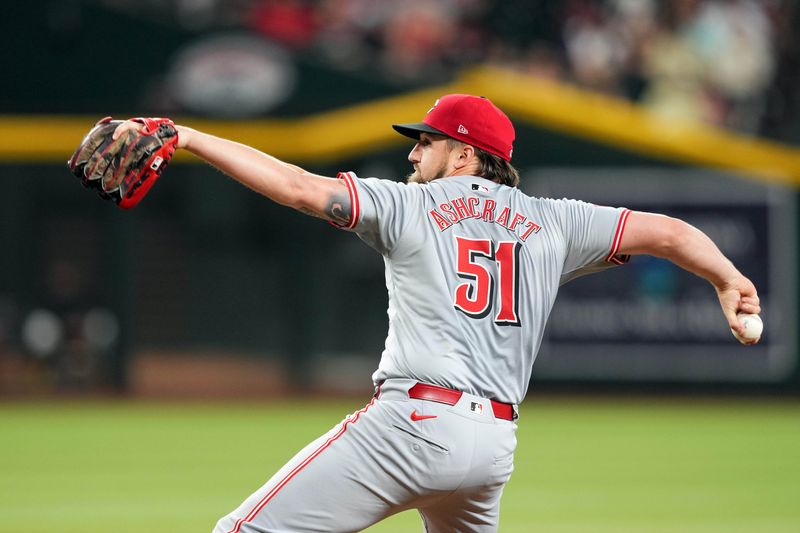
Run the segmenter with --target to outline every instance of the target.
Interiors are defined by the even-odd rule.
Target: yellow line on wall
[[[517,119],[636,153],[670,161],[725,168],[770,181],[779,182],[796,186],[800,185],[800,150],[790,146],[733,133],[696,122],[678,122],[660,117],[626,101],[586,91],[564,84],[558,84],[498,68],[482,67],[465,75],[464,79],[476,93],[486,94],[502,108]]]
[[[244,143],[291,162],[304,163],[325,163],[362,155],[408,142],[388,127],[392,122],[418,122],[437,97],[450,92],[461,92],[485,95],[506,111],[517,124],[527,123],[662,160],[730,169],[756,178],[800,186],[800,150],[776,143],[735,134],[697,123],[678,123],[661,118],[625,101],[593,93],[561,83],[554,83],[496,67],[482,66],[466,71],[454,83],[299,118],[238,121],[213,120],[188,117],[178,119],[180,123]],[[0,162],[28,163],[66,161],[85,133],[99,117],[76,116],[21,115],[0,117]],[[187,154],[178,154],[177,161],[198,161]]]

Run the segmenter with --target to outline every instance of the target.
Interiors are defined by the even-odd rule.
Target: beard
[[[406,176],[406,182],[409,183],[425,183],[422,178],[421,175],[418,170],[413,170],[415,171],[411,173]]]
[[[431,182],[431,181],[445,177],[447,165],[444,162],[436,171],[429,175],[422,175],[418,166],[414,166],[414,171],[406,176],[406,183],[417,183],[422,184]]]

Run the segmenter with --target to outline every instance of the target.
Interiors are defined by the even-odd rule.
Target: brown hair
[[[477,147],[473,147],[480,163],[478,175],[484,178],[497,183],[513,187],[518,187],[520,179],[518,170],[509,162],[497,156]],[[447,137],[447,148],[453,150],[466,143]]]

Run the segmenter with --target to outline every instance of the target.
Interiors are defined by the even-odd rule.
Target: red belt
[[[462,391],[455,390],[443,387],[422,383],[418,383],[409,389],[408,394],[410,398],[432,401],[449,405],[454,405],[458,402],[462,395]],[[494,400],[490,400],[493,412],[496,418],[512,421],[516,418],[514,408],[511,404],[504,403]]]

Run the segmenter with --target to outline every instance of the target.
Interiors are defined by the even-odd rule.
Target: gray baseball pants
[[[302,450],[235,510],[217,523],[214,533],[357,532],[395,513],[414,508],[418,509],[427,533],[464,532],[486,533],[497,531],[502,491],[513,470],[516,422],[495,418],[487,399],[466,394],[453,406],[426,400],[410,399],[407,391],[417,382],[404,379],[390,379],[381,385],[379,392],[367,406],[351,415]]]

